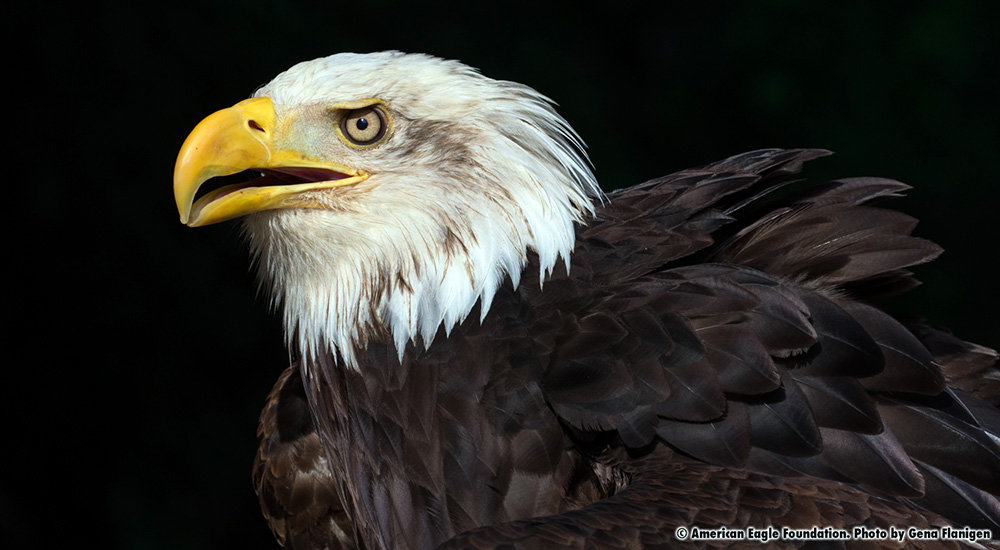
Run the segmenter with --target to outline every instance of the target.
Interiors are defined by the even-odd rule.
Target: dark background
[[[268,389],[287,362],[280,325],[256,291],[236,222],[192,230],[179,225],[170,187],[174,157],[185,136],[203,116],[237,102],[294,62],[344,51],[405,50],[459,59],[494,77],[527,83],[560,102],[560,111],[584,137],[603,185],[609,190],[755,148],[810,146],[836,150],[837,156],[809,163],[808,173],[817,178],[876,174],[913,184],[909,197],[891,204],[924,220],[916,232],[941,244],[948,251],[937,263],[917,269],[926,286],[889,305],[896,312],[921,314],[973,341],[1000,347],[995,274],[997,182],[994,161],[1000,147],[998,3],[992,2],[679,2],[652,9],[613,1],[590,9],[577,2],[514,4],[275,2],[243,1],[143,5],[127,2],[7,8],[8,23],[25,33],[6,49],[6,189],[7,311],[3,445],[0,484],[0,546],[11,548],[97,544],[105,548],[276,548],[257,507],[249,478],[258,412]]]

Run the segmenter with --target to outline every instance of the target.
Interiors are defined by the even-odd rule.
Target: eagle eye
[[[384,138],[389,127],[387,116],[383,110],[376,105],[348,111],[340,120],[340,128],[342,136],[351,144],[357,146],[369,146],[374,145]]]

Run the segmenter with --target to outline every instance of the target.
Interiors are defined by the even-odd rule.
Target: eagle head
[[[479,300],[484,316],[498,287],[510,276],[516,286],[530,249],[539,255],[542,279],[562,257],[567,262],[574,243],[574,224],[593,212],[592,199],[601,194],[576,133],[541,94],[523,85],[487,78],[463,64],[424,55],[386,52],[371,54],[340,54],[295,65],[258,90],[252,98],[208,116],[190,133],[178,157],[174,177],[175,197],[182,222],[195,227],[242,217],[261,283],[282,308],[289,345],[305,357],[333,348],[351,366],[355,352],[374,337],[390,338],[400,352],[419,336],[426,346],[442,326],[447,331],[465,318]],[[206,180],[250,170],[253,178],[198,194]]]

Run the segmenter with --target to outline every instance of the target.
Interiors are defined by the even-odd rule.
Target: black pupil
[[[356,123],[357,130],[358,129],[362,131],[366,130],[369,124],[367,119],[365,118],[359,118]]]

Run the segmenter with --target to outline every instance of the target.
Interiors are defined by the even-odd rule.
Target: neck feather
[[[464,320],[479,301],[484,318],[499,287],[508,279],[517,287],[530,249],[539,255],[539,279],[543,281],[560,259],[568,263],[575,239],[575,224],[586,216],[590,205],[554,204],[524,209],[518,199],[503,201],[483,200],[462,212],[450,212],[443,207],[414,211],[405,218],[389,218],[361,213],[332,213],[320,210],[262,212],[247,218],[246,231],[261,282],[277,306],[283,309],[288,346],[308,363],[320,353],[336,352],[348,368],[357,368],[355,353],[374,339],[392,341],[401,355],[408,342],[428,347],[441,327],[447,332]]]

